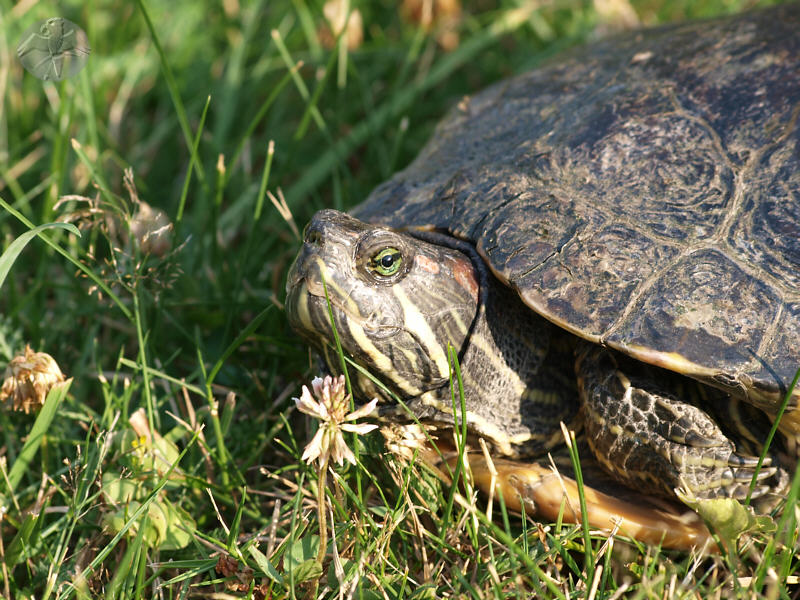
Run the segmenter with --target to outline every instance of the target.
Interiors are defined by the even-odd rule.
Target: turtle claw
[[[727,419],[742,424],[735,431],[723,431],[714,413],[733,403],[737,409],[747,410],[748,422],[756,432],[764,423],[765,416],[754,409],[746,409],[726,394],[702,389],[698,383],[679,380],[671,373],[640,365],[601,348],[586,345],[578,350],[576,366],[586,416],[585,427],[587,440],[595,457],[617,479],[636,489],[667,497],[674,497],[673,490],[682,485],[700,499],[727,498],[742,499],[771,491],[779,493],[780,466],[768,456],[759,467],[758,437],[750,436],[741,418]],[[749,487],[754,477],[761,485],[751,493]]]
[[[670,439],[671,441],[696,448],[712,448],[717,447],[721,444],[719,438],[714,438],[704,435],[692,430],[688,430],[680,437],[675,435],[670,431],[673,435],[669,437],[665,435],[665,438]]]
[[[694,497],[703,500],[723,499],[728,498],[742,501],[749,497],[753,499],[757,499],[785,488],[786,484],[787,474],[782,468],[775,466],[762,466],[756,475],[755,465],[749,466],[720,469],[703,473],[704,477],[692,477],[692,472],[686,472],[681,478],[681,482],[684,489],[689,490]],[[754,477],[758,485],[750,489]],[[758,461],[754,459],[756,466]]]
[[[755,456],[744,455],[733,453],[728,460],[728,464],[733,467],[741,467],[753,470],[758,466],[759,458]],[[762,472],[766,467],[770,467],[772,464],[772,459],[770,456],[766,456],[762,464]]]
[[[745,483],[749,484],[752,480],[755,473],[755,469],[746,468],[742,469],[732,469],[731,473],[733,481],[739,483]],[[778,468],[773,466],[769,466],[760,468],[756,477],[756,481],[761,482],[773,477],[778,472]]]

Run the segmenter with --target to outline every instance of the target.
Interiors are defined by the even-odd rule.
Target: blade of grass
[[[448,343],[448,354],[450,366],[450,386],[454,425],[454,431],[456,439],[458,458],[447,502],[441,519],[442,527],[440,533],[440,540],[443,544],[447,532],[455,498],[461,480],[464,479],[464,483],[467,488],[467,497],[471,496],[466,477],[462,477],[462,473],[466,459],[465,455],[467,434],[467,413],[463,388],[463,381],[456,350]],[[469,528],[473,538],[473,543],[477,548],[477,539],[473,528]]]
[[[585,564],[584,563],[585,579],[587,590],[593,580],[595,563],[588,519],[588,515],[583,478],[582,473],[575,435],[573,431],[569,431],[562,422],[561,427],[567,445],[575,475],[575,479],[578,491],[581,515],[581,528],[583,533]]]
[[[178,87],[162,46],[147,9],[143,0],[137,0],[137,3],[148,28],[150,32],[151,38],[156,48],[164,75],[167,87],[183,134],[187,149],[192,149],[192,137],[185,109],[179,93]],[[201,162],[195,162],[195,168],[198,179],[205,186],[205,175]]]
[[[499,527],[491,521],[480,510],[475,510],[474,513],[480,522],[488,529],[490,533],[506,546],[514,556],[528,571],[537,581],[544,584],[552,595],[551,597],[566,600],[565,596],[555,583],[534,561],[532,557],[521,548],[515,539],[505,530]]]
[[[277,29],[273,29],[271,35],[287,68],[292,74],[292,78],[301,97],[308,103],[310,99],[310,93],[305,83],[297,71],[292,68],[297,62],[292,59],[291,55],[282,38],[280,33]],[[311,115],[320,130],[324,132],[328,130],[323,118],[316,106],[310,104]]]
[[[254,244],[261,241],[261,237],[255,235],[257,225],[260,219],[267,190],[274,152],[274,141],[270,140],[267,147],[266,157],[254,210],[254,216],[249,225],[247,239],[236,263],[236,275],[234,279],[235,285],[231,298],[235,301],[238,297],[244,284],[243,274],[249,263],[249,258],[254,255],[253,248]],[[235,312],[231,311],[228,315],[225,326],[223,339],[227,339],[230,330],[236,316]]]
[[[237,541],[240,535],[241,521],[244,506],[247,500],[247,490],[245,486],[240,487],[240,495],[239,500],[236,504],[236,508],[233,520],[230,525],[226,540],[228,551],[232,554],[238,556],[241,560],[245,560],[238,546]]]
[[[112,291],[106,283],[89,268],[58,245],[40,232],[38,235],[42,240],[64,257],[92,280],[114,303],[123,313],[128,320],[132,319],[132,313],[116,294]],[[0,206],[9,212],[24,224],[30,229],[34,229],[36,227],[22,214],[0,198]]]
[[[149,370],[151,376],[162,379],[175,385],[186,389],[200,396],[204,396],[206,392],[203,388],[187,383],[187,382],[170,375],[163,371],[151,367]],[[119,363],[120,365],[139,371],[141,370],[141,366],[138,362],[124,358],[120,358]]]
[[[239,31],[241,36],[231,47],[230,54],[225,67],[223,84],[220,91],[219,106],[219,113],[216,117],[213,135],[213,147],[219,151],[224,147],[231,134],[230,129],[236,113],[241,110],[239,92],[243,86],[243,82],[247,76],[246,65],[248,50],[255,37],[261,30],[262,21],[260,17],[265,9],[266,0],[261,0],[256,3],[250,3],[239,9],[241,13]]]
[[[266,195],[275,147],[274,141],[270,140],[268,144],[267,153],[265,158],[265,162],[254,212],[254,217],[252,227],[253,229],[260,218],[263,208],[264,200]],[[253,232],[252,230],[248,241],[253,238]]]
[[[134,307],[133,311],[138,347],[138,360],[141,368],[142,384],[142,391],[144,398],[148,419],[148,423],[151,431],[156,431],[160,429],[158,415],[152,396],[150,372],[147,356],[147,345],[148,335],[145,334],[145,327],[143,323],[143,315],[140,296],[140,291],[138,288],[133,290],[132,294]]]
[[[68,163],[68,143],[70,139],[69,123],[71,122],[75,104],[75,94],[66,93],[67,85],[73,85],[66,80],[61,81],[60,88],[61,92],[57,95],[58,99],[58,116],[56,121],[57,133],[53,139],[50,167],[50,171],[53,175],[52,184],[48,187],[47,192],[39,218],[43,220],[49,220],[54,206],[60,193],[61,187],[67,179]]]
[[[17,237],[0,256],[0,288],[2,288],[4,282],[14,263],[19,255],[28,243],[34,238],[38,236],[45,230],[55,228],[63,229],[80,237],[81,235],[79,231],[74,225],[65,223],[48,223],[33,228]]]
[[[269,305],[254,317],[232,342],[227,346],[210,371],[206,379],[206,386],[208,392],[210,390],[211,385],[229,357],[254,333],[264,320],[269,313],[276,307]]]
[[[764,443],[764,445],[750,483],[747,496],[744,503],[747,507],[750,503],[752,494],[758,481],[758,476],[775,435],[779,427],[783,415],[791,400],[794,391],[800,379],[800,369],[798,369],[775,417],[769,433]]]
[[[116,198],[105,179],[101,171],[98,171],[93,163],[84,151],[81,143],[76,139],[72,137],[71,144],[73,149],[79,158],[81,162],[87,169],[92,180],[97,184],[98,188],[105,199],[110,204],[115,205],[119,204]]]
[[[40,538],[43,514],[37,511],[33,511],[25,515],[23,522],[17,526],[18,528],[16,534],[11,540],[10,544],[4,548],[2,558],[6,566],[12,569],[23,561],[31,559],[34,555],[37,542]]]
[[[291,519],[289,531],[289,535],[287,538],[287,548],[292,547],[300,534],[298,530],[297,524],[303,498],[302,489],[305,482],[305,473],[301,472],[297,485],[297,491],[292,504]],[[295,587],[296,589],[294,562],[289,560],[288,577],[288,581],[290,598],[295,599]]]
[[[343,373],[345,377],[346,386],[347,390],[351,397],[350,406],[351,411],[355,409],[354,398],[351,381],[349,375],[346,365],[345,355],[342,348],[341,341],[335,323],[333,309],[328,292],[327,283],[323,274],[322,281],[331,326],[334,338],[336,350],[340,360]],[[351,445],[354,449],[354,455],[357,462],[360,462],[360,449],[357,440],[357,436],[355,433],[351,435]],[[356,486],[359,500],[363,502],[363,493],[361,475],[360,470],[356,470]]]
[[[144,515],[142,521],[138,526],[138,530],[135,537],[128,545],[121,559],[115,563],[116,569],[107,589],[106,598],[110,600],[127,597],[126,588],[130,583],[128,576],[139,554],[143,549],[144,535],[149,523],[148,515]]]
[[[795,470],[790,490],[786,497],[786,503],[778,529],[779,532],[785,532],[786,536],[785,545],[788,548],[797,548],[798,535],[797,512],[791,508],[796,507],[800,496],[800,463]],[[798,558],[795,552],[783,552],[780,557],[781,565],[777,570],[779,574],[779,581],[786,581],[791,571],[791,561]]]
[[[234,168],[237,164],[243,150],[248,141],[252,136],[258,126],[266,115],[272,105],[295,75],[302,66],[303,62],[299,62],[291,68],[273,88],[271,92],[249,124],[241,138],[231,159],[227,173],[227,177],[230,178]]]
[[[176,223],[179,223],[182,219],[186,199],[188,191],[194,164],[199,163],[197,152],[199,144],[204,128],[205,121],[211,98],[210,94],[207,98],[206,103],[202,112],[196,135],[192,143],[190,161],[184,181],[178,208],[176,219]]]
[[[335,47],[338,53],[337,74],[337,85],[338,89],[343,90],[346,86],[346,82],[348,59],[348,47],[347,40],[349,33],[350,20],[352,17],[352,7],[349,0],[344,0],[341,10],[346,13],[346,18],[337,38]]]
[[[44,440],[45,435],[57,413],[60,404],[65,397],[70,387],[72,380],[68,380],[53,387],[48,394],[44,404],[36,419],[24,445],[8,474],[7,484],[10,488],[7,493],[11,496],[21,480],[35,454]]]
[[[777,528],[778,534],[770,538],[756,572],[756,590],[763,587],[768,570],[772,567],[773,558],[778,546],[781,532],[786,532],[789,519],[795,517],[795,511],[800,493],[800,461],[795,468],[791,486],[787,494],[783,512]],[[779,420],[787,406],[800,379],[800,369],[798,369],[787,392],[768,439],[771,441],[771,435],[775,432]]]
[[[310,11],[304,0],[293,0],[292,2],[299,17],[300,24],[309,47],[309,52],[314,61],[317,62],[321,60],[323,54],[323,50],[317,34],[313,16]]]
[[[306,108],[294,135],[294,140],[300,140],[305,136],[310,119],[313,117],[319,126],[316,115],[320,114],[317,105],[327,83],[336,58],[336,54],[332,52],[313,93],[307,100]]]
[[[87,63],[79,75],[81,95],[84,97],[83,107],[85,114],[85,121],[87,129],[89,143],[99,152],[101,147],[97,128],[97,124],[99,120],[96,113],[95,100],[94,96],[92,92],[91,78],[93,70],[94,61],[87,61]]]

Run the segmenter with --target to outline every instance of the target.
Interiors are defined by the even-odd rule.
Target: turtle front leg
[[[578,348],[576,366],[579,391],[583,406],[587,441],[600,464],[618,480],[644,493],[674,498],[676,488],[682,488],[698,498],[746,498],[759,457],[738,451],[736,441],[730,438],[701,406],[708,404],[707,394],[721,393],[669,372],[630,361],[598,346],[586,344]],[[772,491],[779,470],[768,457],[758,474],[758,483],[752,497],[758,497]]]

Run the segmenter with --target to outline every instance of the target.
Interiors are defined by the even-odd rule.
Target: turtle
[[[399,422],[414,420],[436,430],[465,419],[473,449],[484,439],[522,503],[536,509],[546,502],[537,493],[549,470],[545,456],[564,444],[563,425],[577,433],[596,509],[589,508],[588,521],[610,529],[606,512],[622,515],[633,531],[649,526],[663,542],[682,519],[662,516],[646,524],[629,492],[672,501],[677,497],[759,499],[772,508],[785,490],[797,460],[800,388],[786,395],[800,362],[800,35],[800,5],[786,5],[732,16],[629,32],[590,43],[460,101],[438,126],[414,162],[382,184],[348,214],[329,209],[316,213],[304,231],[304,243],[288,275],[286,309],[289,323],[320,352],[330,371],[342,369],[333,343],[334,325],[343,351],[359,368],[350,372],[355,392],[364,399],[379,397],[379,417]],[[463,374],[464,410],[452,408],[451,348]],[[777,422],[779,431],[762,464],[758,461],[770,429]],[[696,544],[701,526],[691,525],[693,533],[665,543]]]

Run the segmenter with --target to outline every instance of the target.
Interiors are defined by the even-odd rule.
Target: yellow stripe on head
[[[355,319],[349,319],[346,323],[349,333],[361,352],[374,367],[377,371],[390,380],[405,394],[411,396],[419,394],[421,390],[399,374],[394,367],[390,358],[376,347],[365,332],[362,326]]]
[[[435,365],[438,378],[449,378],[449,366],[446,347],[442,347],[441,343],[432,330],[426,318],[418,309],[415,303],[411,302],[406,294],[400,287],[395,287],[394,293],[403,310],[404,318],[404,328],[411,333],[418,342],[423,345],[426,355],[429,359],[431,365]]]

